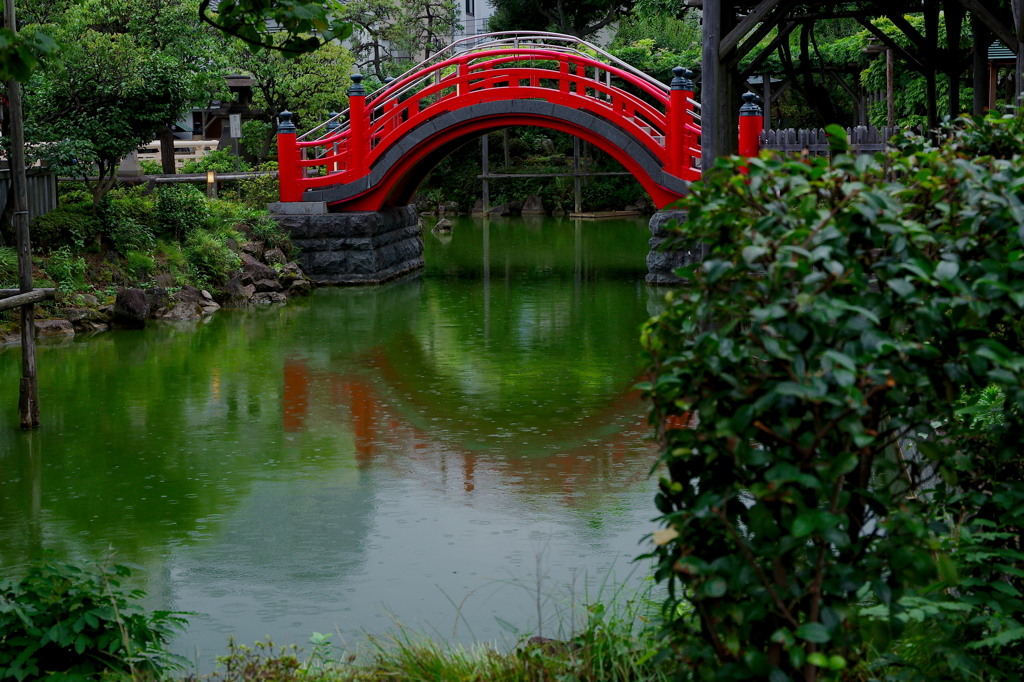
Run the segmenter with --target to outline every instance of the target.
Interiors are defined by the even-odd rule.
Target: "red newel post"
[[[690,139],[692,134],[687,130],[688,125],[692,125],[693,117],[689,100],[693,98],[694,85],[691,79],[693,73],[682,67],[676,67],[672,69],[674,76],[670,84],[669,123],[666,135],[670,167],[669,172],[676,177],[682,177],[684,169],[689,166],[688,159],[689,149],[693,146]]]
[[[747,92],[742,95],[744,102],[739,111],[739,156],[750,158],[758,156],[760,151],[760,144],[759,137],[763,127],[763,112],[756,102],[757,97],[753,93]]]
[[[278,137],[278,153],[280,201],[285,202],[301,201],[302,189],[299,181],[301,176],[301,169],[299,165],[299,153],[296,140],[296,128],[291,119],[293,114],[288,111],[282,111],[279,116]]]
[[[364,79],[361,74],[353,74],[351,78],[354,84],[348,88],[349,104],[349,146],[351,157],[350,167],[351,171],[350,181],[362,177],[366,174],[367,136],[365,109],[365,89],[360,82]]]

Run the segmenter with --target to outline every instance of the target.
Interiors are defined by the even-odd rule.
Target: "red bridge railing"
[[[304,190],[352,182],[366,176],[375,162],[412,130],[438,114],[485,102],[515,99],[544,101],[586,111],[615,124],[645,146],[660,162],[665,172],[686,181],[699,178],[699,117],[693,97],[693,86],[683,69],[678,69],[671,88],[575,37],[533,32],[476,36],[454,44],[367,97],[358,75],[349,91],[350,107],[302,136],[296,136],[290,113],[282,111],[278,139],[281,201],[301,201]]]

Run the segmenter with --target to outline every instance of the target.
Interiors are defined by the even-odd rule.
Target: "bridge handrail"
[[[622,70],[643,81],[666,94],[670,91],[667,85],[593,44],[571,35],[536,31],[513,31],[509,32],[498,32],[466,37],[453,42],[438,52],[409,69],[390,83],[383,85],[367,95],[367,106],[384,94],[392,96],[400,96],[416,85],[416,81],[410,81],[399,91],[397,85],[434,63],[434,68],[423,74],[423,80],[435,72],[438,66],[437,60],[464,43],[477,41],[469,51],[477,51],[494,50],[493,45],[512,43],[518,49],[520,39],[542,39],[566,42],[585,47],[618,66]],[[339,121],[350,113],[347,108],[341,112],[300,135],[296,140],[301,140],[333,122]],[[574,48],[554,46],[544,46],[554,51],[558,49],[597,61],[594,57]],[[392,87],[396,88],[396,92],[386,93]],[[482,43],[478,41],[485,38],[493,38]],[[341,131],[335,130],[329,134],[333,135]],[[538,43],[526,43],[534,46]]]

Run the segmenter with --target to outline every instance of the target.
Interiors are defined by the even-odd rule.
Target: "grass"
[[[219,659],[218,671],[207,677],[212,682],[239,682],[256,679],[278,682],[485,682],[582,682],[657,681],[676,679],[677,670],[672,657],[660,655],[663,643],[657,636],[656,619],[658,604],[652,600],[650,583],[643,591],[627,594],[627,588],[617,587],[612,601],[587,605],[574,614],[579,623],[563,642],[522,635],[511,651],[502,651],[492,645],[478,644],[471,647],[445,643],[399,626],[395,632],[382,636],[368,636],[363,644],[352,651],[337,652],[327,635],[314,633],[310,654],[302,661],[296,646],[277,648],[268,641],[248,647],[230,641],[228,655]]]

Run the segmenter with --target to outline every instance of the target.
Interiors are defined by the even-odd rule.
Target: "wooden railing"
[[[760,149],[769,149],[786,153],[806,153],[813,156],[821,156],[830,154],[830,147],[824,129],[792,129],[762,130],[760,137]],[[889,146],[889,140],[902,133],[904,129],[897,127],[885,127],[881,128],[858,126],[845,129],[851,146],[851,151],[856,154],[868,154],[886,150]]]

